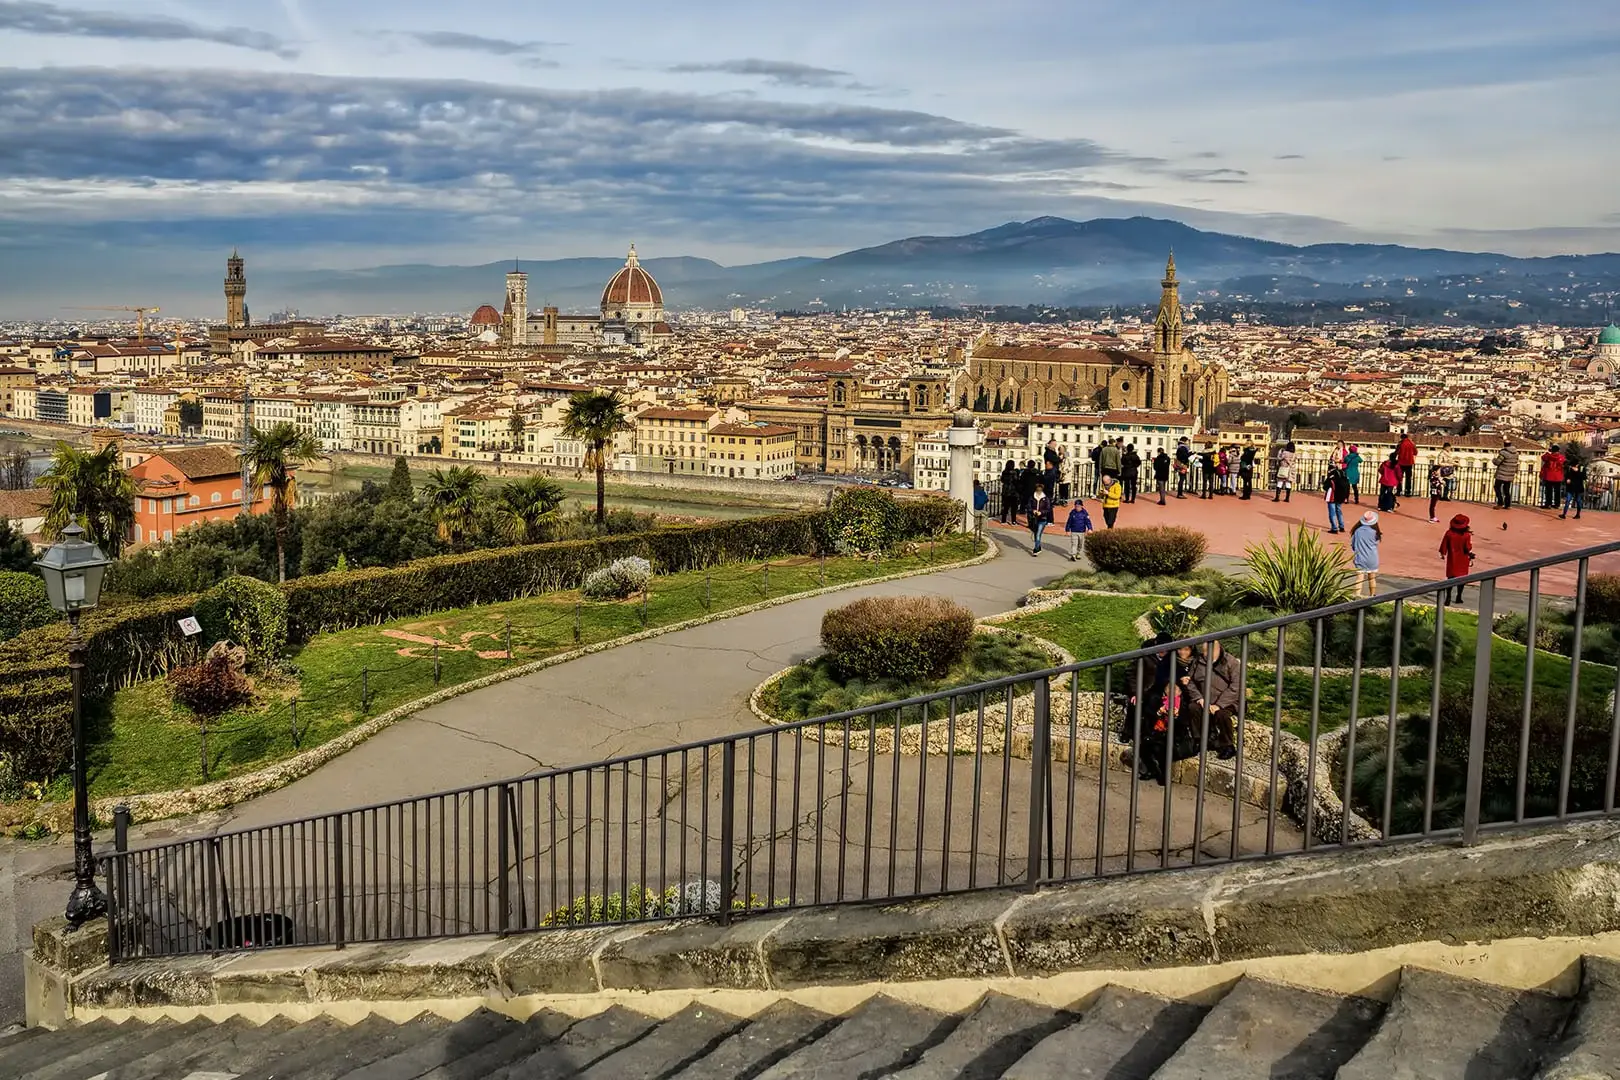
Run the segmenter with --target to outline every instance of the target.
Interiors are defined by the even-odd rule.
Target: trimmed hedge
[[[228,578],[211,588],[196,601],[195,612],[203,628],[206,645],[227,639],[245,648],[249,669],[258,670],[277,662],[287,643],[287,600],[279,587],[255,578],[239,575]]]
[[[45,625],[57,616],[50,604],[43,580],[34,573],[0,570],[0,641],[8,640],[26,631]]]
[[[1588,622],[1613,623],[1620,623],[1620,574],[1610,573],[1589,574],[1586,593],[1587,607],[1587,618]]]
[[[1086,536],[1084,551],[1095,570],[1108,573],[1129,573],[1144,577],[1171,574],[1185,574],[1196,568],[1203,559],[1207,548],[1207,538],[1201,533],[1177,525],[1093,531]]]
[[[837,674],[844,679],[894,678],[906,681],[941,677],[964,655],[974,631],[975,617],[969,609],[942,597],[868,597],[826,612],[821,623],[821,642]]]

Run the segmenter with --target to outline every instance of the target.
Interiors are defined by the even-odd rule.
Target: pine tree
[[[406,458],[402,456],[396,456],[392,471],[384,492],[384,498],[410,502],[414,500],[414,486]]]

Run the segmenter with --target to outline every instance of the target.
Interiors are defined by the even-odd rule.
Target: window
[[[222,496],[218,491],[211,494],[210,499],[211,504],[218,504],[221,502]]]
[[[191,495],[189,498],[189,506],[196,506],[200,505],[200,498],[196,495]]]

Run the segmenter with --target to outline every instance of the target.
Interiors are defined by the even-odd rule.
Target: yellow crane
[[[146,306],[99,306],[71,307],[70,310],[96,311],[114,311],[133,312],[137,314],[137,340],[144,340],[144,324],[147,313],[158,313],[161,309],[153,304]]]

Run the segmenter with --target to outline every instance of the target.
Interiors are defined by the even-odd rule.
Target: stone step
[[[540,1048],[562,1036],[575,1022],[574,1018],[554,1011],[542,1010],[508,1031],[505,1035],[481,1047],[467,1050],[459,1060],[446,1063],[423,1073],[421,1080],[468,1080],[473,1077],[483,1077],[536,1053]]]
[[[759,1012],[743,1026],[688,1067],[685,1076],[720,1079],[753,1077],[833,1030],[841,1020],[790,1001],[780,1001]]]
[[[1146,1080],[1187,1041],[1208,1011],[1202,1007],[1112,986],[1104,988],[1083,1012],[1080,1020],[1049,1035],[1004,1073],[1009,1080]]]
[[[894,1080],[997,1080],[1012,1065],[1053,1032],[1074,1022],[1078,1015],[998,993],[990,993],[980,1000],[943,1040],[926,1051],[917,1063],[893,1075]]]
[[[1489,1077],[1493,1080],[1516,1080],[1532,1076],[1541,1053],[1556,1041],[1571,1004],[1546,993],[1510,989],[1419,968],[1403,969],[1399,989],[1375,1035],[1338,1073],[1338,1080],[1434,1080],[1441,1077]]]
[[[176,1046],[200,1046],[217,1025],[205,1019],[195,1019],[182,1024],[167,1020],[148,1023],[127,1022],[121,1026],[119,1037],[101,1042],[78,1053],[36,1066],[27,1073],[31,1080],[75,1080],[99,1076],[122,1063],[137,1060],[151,1053]]]
[[[108,1072],[105,1080],[167,1080],[196,1073],[230,1075],[242,1074],[270,1053],[290,1053],[323,1037],[326,1029],[315,1023],[300,1024],[287,1018],[274,1018],[259,1026],[238,1018],[233,1018],[213,1026],[196,1037],[177,1041],[151,1050],[142,1056],[123,1060]]]
[[[910,1065],[949,1032],[958,1018],[896,1000],[879,994],[858,1006],[837,1025],[813,1042],[797,1050],[759,1074],[759,1080],[855,1080],[860,1077],[887,1074]],[[701,1061],[693,1069],[702,1070]],[[706,1075],[695,1070],[693,1076]]]
[[[297,1052],[289,1054],[269,1053],[236,1080],[333,1080],[368,1064],[394,1054],[449,1025],[443,1018],[422,1014],[401,1025],[373,1014],[348,1027],[327,1017],[315,1022],[323,1028],[323,1037],[306,1044]]]
[[[27,1077],[34,1070],[54,1062],[82,1054],[101,1044],[129,1034],[111,1021],[99,1019],[83,1025],[71,1025],[60,1030],[13,1046],[0,1046],[0,1077]]]
[[[431,1070],[458,1062],[467,1052],[501,1040],[520,1026],[517,1021],[495,1012],[479,1009],[460,1020],[403,1047],[398,1052],[365,1065],[344,1074],[344,1080],[412,1080]]]
[[[577,1021],[556,1038],[545,1043],[526,1056],[488,1074],[491,1080],[529,1080],[540,1077],[571,1077],[599,1060],[628,1046],[647,1035],[657,1023],[654,1019],[616,1004],[600,1013]]]
[[[1352,1058],[1371,1038],[1384,1008],[1369,999],[1328,994],[1245,977],[1227,993],[1168,1062],[1152,1074],[1154,1080],[1333,1080],[1340,1066]]]
[[[1583,959],[1581,991],[1565,1029],[1562,1040],[1546,1058],[1547,1063],[1537,1075],[1537,1080],[1620,1080],[1620,961],[1589,956]]]
[[[660,1022],[644,1037],[594,1063],[579,1074],[579,1080],[656,1080],[661,1077],[677,1075],[694,1062],[702,1058],[741,1028],[746,1021],[713,1008],[694,1004]]]

